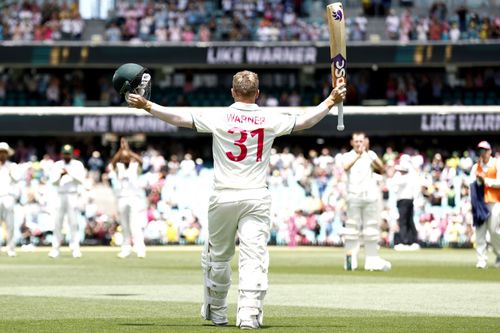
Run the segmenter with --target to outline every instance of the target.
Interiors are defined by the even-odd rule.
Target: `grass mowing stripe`
[[[0,304],[9,306],[6,316],[13,308],[23,311],[23,319],[14,316],[8,321],[4,315],[0,321],[0,332],[7,332],[129,332],[220,332],[220,328],[215,328],[198,317],[199,304],[167,302],[161,304],[143,301],[129,301],[117,302],[106,300],[87,300],[83,299],[34,297],[18,297],[4,296]],[[264,332],[368,332],[372,333],[395,332],[494,332],[500,324],[500,318],[443,316],[431,315],[427,316],[392,312],[343,309],[328,309],[312,307],[269,306],[265,309],[265,323]],[[234,325],[235,306],[230,306],[230,324]],[[235,327],[229,326],[224,331],[239,331]],[[33,314],[37,312],[45,315],[43,320]]]
[[[343,250],[336,248],[271,248],[270,288],[265,307],[266,332],[493,332],[500,328],[498,295],[500,291],[500,269],[478,270],[474,268],[475,257],[473,250],[428,250],[401,253],[383,249],[382,255],[393,262],[393,270],[386,273],[357,271],[347,272],[342,270]],[[0,254],[0,293],[9,294],[0,296],[0,332],[206,332],[217,331],[198,318],[201,294],[200,248],[165,247],[152,249],[145,260],[134,258],[120,260],[116,258],[117,249],[84,248],[81,260],[74,260],[66,250],[56,261],[47,257],[47,250],[20,254],[14,259]],[[236,294],[234,285],[230,295],[230,320],[234,324]],[[233,274],[233,281],[237,282],[237,274]],[[236,267],[237,257],[231,263]],[[424,311],[425,315],[414,312]]]
[[[481,283],[474,286],[474,293],[467,284],[447,283],[435,283],[427,284],[421,283],[393,284],[359,283],[357,284],[334,284],[326,286],[322,284],[290,284],[284,285],[276,284],[271,286],[266,297],[266,304],[284,306],[288,305],[309,307],[361,309],[368,310],[381,310],[398,312],[466,316],[483,316],[500,317],[500,304],[497,300],[500,289],[500,283]],[[0,288],[0,294],[7,295],[61,297],[93,299],[113,299],[119,301],[127,300],[161,302],[202,302],[202,285],[180,284],[178,285],[136,285],[120,286],[112,285],[90,286],[46,286],[42,288],[36,287],[18,287]],[[237,288],[233,286],[228,297],[228,302],[234,304],[237,299]],[[476,304],[472,309],[469,304]]]
[[[277,333],[307,333],[311,332],[326,333],[385,333],[389,332],[410,333],[419,332],[424,333],[428,332],[451,333],[491,333],[497,330],[500,323],[498,319],[484,318],[469,319],[440,316],[422,316],[406,317],[396,316],[362,317],[340,316],[333,313],[330,317],[319,316],[315,317],[304,317],[299,314],[293,317],[282,318],[276,317],[267,318],[262,332]],[[107,320],[99,319],[77,319],[46,321],[0,321],[0,329],[6,333],[14,333],[35,332],[39,333],[94,332],[112,333],[117,332],[139,332],[143,333],[172,332],[192,333],[203,332],[242,332],[234,326],[234,319],[230,320],[229,326],[224,328],[216,327],[205,321],[195,318],[152,318],[146,317],[124,319],[111,319]]]

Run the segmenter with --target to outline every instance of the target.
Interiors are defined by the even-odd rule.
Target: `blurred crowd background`
[[[0,106],[19,107],[16,116],[22,115],[25,106],[65,106],[82,107],[123,105],[123,99],[111,86],[113,71],[122,63],[101,63],[98,55],[116,49],[133,62],[136,48],[142,52],[149,46],[161,45],[158,50],[175,52],[175,46],[238,45],[291,45],[321,50],[328,46],[328,31],[324,20],[326,0],[190,0],[168,1],[136,0],[0,0],[0,52],[27,45],[27,54],[6,57],[11,62],[0,65]],[[346,105],[500,105],[500,70],[496,54],[500,32],[500,8],[497,0],[345,0],[344,4],[348,44],[368,50],[365,57],[348,64],[347,77],[348,89]],[[379,177],[381,245],[391,247],[398,232],[394,185],[394,171],[402,155],[409,156],[418,182],[414,219],[421,246],[470,246],[474,241],[468,187],[470,169],[476,157],[475,152],[466,148],[474,146],[481,133],[460,134],[449,146],[442,137],[400,137],[386,132],[372,148],[383,158],[387,171]],[[36,127],[31,134],[14,127],[6,140],[17,150],[14,157],[24,174],[16,210],[16,238],[26,247],[49,244],[53,225],[53,198],[57,194],[46,178],[64,140],[74,144],[76,156],[86,164],[88,175],[80,194],[80,213],[81,237],[84,244],[120,244],[121,231],[108,178],[107,164],[114,148],[106,143],[112,134],[59,137],[38,135]],[[268,172],[269,186],[273,194],[273,225],[270,243],[293,246],[301,244],[340,245],[342,228],[345,218],[345,175],[341,167],[341,153],[351,148],[330,141],[334,136],[306,145],[310,138],[299,136],[276,145]],[[203,243],[208,199],[213,171],[210,159],[210,148],[205,137],[199,139],[146,135],[134,148],[144,159],[141,175],[148,207],[145,219],[147,241],[151,244]],[[174,63],[158,63],[150,68],[153,80],[152,101],[169,106],[224,106],[233,102],[229,90],[235,70],[235,64],[205,63],[205,52],[194,66],[183,64],[181,59]],[[248,66],[259,74],[261,93],[258,104],[262,106],[315,106],[331,91],[330,64],[318,54],[314,64],[271,63]],[[395,47],[385,62],[375,63],[368,52],[385,53],[384,46]],[[470,45],[479,48],[470,58]],[[92,46],[102,46],[95,55]],[[74,108],[63,112],[91,110]]]
[[[418,179],[415,200],[414,222],[418,231],[419,242],[422,247],[471,247],[474,239],[469,191],[469,173],[477,156],[474,150],[449,151],[445,149],[421,151],[408,146],[398,151],[390,147],[376,145],[371,148],[378,152],[385,164],[385,174],[379,175],[381,246],[392,247],[398,231],[395,189],[393,182],[395,169],[404,154]],[[342,155],[347,148],[334,148],[324,145],[308,150],[287,146],[273,148],[268,174],[268,182],[273,198],[271,244],[294,246],[299,245],[341,245],[346,208],[346,176],[342,167]],[[185,146],[179,144],[176,151],[175,146],[165,147],[152,145],[142,148],[143,163],[141,177],[148,209],[144,217],[146,241],[150,244],[198,244],[204,242],[204,229],[207,224],[207,203],[212,184],[213,167],[199,156],[186,152]],[[23,246],[29,247],[50,244],[54,218],[53,199],[57,194],[52,185],[48,183],[48,175],[54,160],[58,159],[58,146],[48,141],[43,152],[18,142],[13,160],[17,160],[24,176],[20,186],[22,190],[16,208],[16,235]],[[121,241],[120,227],[108,176],[107,157],[98,150],[91,151],[92,147],[82,150],[75,148],[75,155],[83,161],[88,171],[87,178],[80,191],[80,226],[82,242],[89,245],[118,245]]]
[[[443,70],[429,69],[420,71],[400,69],[380,70],[353,69],[347,72],[348,92],[347,98],[349,105],[363,105],[372,100],[382,101],[386,105],[500,105],[500,70],[492,68],[462,69],[451,76]],[[112,70],[27,69],[10,69],[0,70],[0,106],[120,106],[124,101],[111,86]],[[154,71],[153,78],[152,100],[163,105],[178,106],[218,106],[232,103],[229,87],[234,74],[232,70],[222,70],[216,71],[180,69],[168,74]],[[330,79],[327,72],[323,71],[316,72],[313,80],[301,80],[299,70],[279,71],[257,71],[260,79],[261,93],[258,104],[262,106],[310,106],[319,104],[330,91]]]
[[[93,45],[112,45],[116,42],[132,45],[151,45],[165,42],[165,45],[184,45],[191,42],[231,41],[250,42],[295,41],[311,43],[328,41],[328,30],[325,21],[325,5],[332,1],[314,0],[247,0],[243,1],[227,0],[210,1],[206,0],[157,1],[147,0],[83,1],[67,0],[18,0],[1,2],[0,40],[16,45],[35,41],[49,46],[54,41],[89,42]],[[492,0],[448,0],[444,1],[422,0],[350,0],[345,2],[347,37],[352,45],[355,41],[367,45],[390,42],[402,44],[411,41],[431,46],[433,41],[441,41],[450,45],[465,43],[496,43],[500,34],[500,7]],[[367,65],[362,68],[350,68],[347,72],[349,105],[495,105],[500,103],[500,69],[492,67],[438,66],[419,68],[379,67]],[[0,106],[117,106],[123,102],[112,88],[110,81],[114,70],[108,66],[84,66],[78,69],[61,67],[27,66],[0,67]],[[188,68],[178,66],[171,68],[151,68],[153,80],[153,101],[167,105],[188,106],[216,106],[232,102],[228,90],[234,71],[226,68]],[[258,69],[263,93],[258,104],[265,106],[280,106],[315,105],[329,92],[330,80],[327,70],[317,70],[307,77],[300,67],[274,68]],[[426,49],[426,55],[432,54],[432,49]]]
[[[97,41],[166,42],[251,41],[328,41],[328,30],[323,18],[326,1],[304,0],[295,1],[287,0],[248,0],[244,1],[226,0],[215,1],[195,0],[168,1],[128,0],[106,1],[107,7],[94,9],[94,1],[73,1],[7,1],[2,11],[2,21],[0,25],[0,40],[27,41],[77,40],[84,39]],[[418,1],[364,0],[360,1],[343,1],[347,11],[347,34],[349,40],[356,41],[388,39],[406,42],[411,40],[426,41],[448,41],[497,39],[500,35],[500,18],[497,12],[487,10],[488,1],[456,1],[448,8],[449,1]],[[106,21],[101,24],[88,26],[79,14],[79,9],[90,5],[90,11],[105,11]]]

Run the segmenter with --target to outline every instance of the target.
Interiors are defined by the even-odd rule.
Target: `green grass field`
[[[496,332],[500,329],[500,269],[478,270],[474,268],[475,260],[474,250],[422,250],[418,252],[397,252],[382,249],[382,255],[392,261],[393,269],[389,272],[342,271],[343,251],[337,248],[271,248],[270,287],[266,299],[264,332]],[[116,258],[117,248],[84,248],[82,259],[73,259],[67,249],[57,260],[47,258],[48,248],[42,248],[33,253],[18,252],[17,258],[9,258],[3,252],[0,257],[0,332],[226,332],[239,330],[234,326],[235,320],[236,284],[232,288],[229,296],[230,308],[230,327],[215,328],[199,317],[202,294],[199,247],[162,247],[150,249],[146,259],[131,258],[124,260]],[[232,281],[238,281],[235,271]],[[236,272],[236,258],[233,267]]]

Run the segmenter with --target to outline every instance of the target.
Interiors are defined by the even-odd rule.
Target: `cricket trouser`
[[[400,243],[410,245],[417,242],[418,239],[417,232],[413,218],[414,212],[413,199],[401,199],[397,201],[397,205],[399,216],[399,227]]]
[[[348,195],[347,202],[347,219],[344,231],[345,246],[346,252],[352,252],[353,256],[358,253],[360,244],[359,241],[362,236],[365,249],[366,256],[378,256],[377,244],[379,240],[379,203],[377,199],[373,199],[362,195]]]
[[[210,313],[210,306],[227,307],[226,299],[231,283],[231,271],[230,262],[235,252],[235,237],[238,236],[240,253],[239,260],[239,286],[238,311],[243,308],[254,310],[261,323],[263,302],[268,286],[268,274],[269,258],[267,246],[270,227],[270,218],[271,196],[266,188],[261,199],[249,199],[232,202],[219,202],[217,193],[211,197],[208,215],[208,238],[202,256],[202,266],[205,278],[205,299],[204,306]]]
[[[13,196],[9,195],[0,196],[0,226],[2,221],[6,223],[7,235],[7,247],[9,251],[15,251],[14,226],[15,222],[14,217],[14,210],[15,200]]]
[[[137,253],[144,253],[145,249],[143,226],[144,226],[146,221],[145,206],[140,203],[141,197],[133,196],[118,197],[118,209],[123,236],[122,251],[129,252],[133,244]]]
[[[476,249],[477,257],[478,261],[483,261],[487,262],[487,246],[486,235],[488,231],[490,235],[490,243],[496,255],[500,257],[500,203],[489,203],[488,206],[490,211],[490,215],[487,221],[486,221],[480,226],[476,228]]]
[[[78,229],[78,214],[79,214],[77,206],[78,200],[78,194],[75,192],[70,192],[66,193],[59,193],[59,204],[57,208],[53,237],[52,245],[53,249],[59,249],[62,241],[62,228],[65,215],[68,217],[68,223],[69,225],[71,238],[70,247],[73,251],[79,250],[80,246],[80,237]]]

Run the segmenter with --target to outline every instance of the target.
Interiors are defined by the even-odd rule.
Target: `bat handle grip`
[[[339,131],[343,131],[344,129],[343,111],[343,103],[339,103],[341,104],[338,104],[338,119],[337,130]]]

